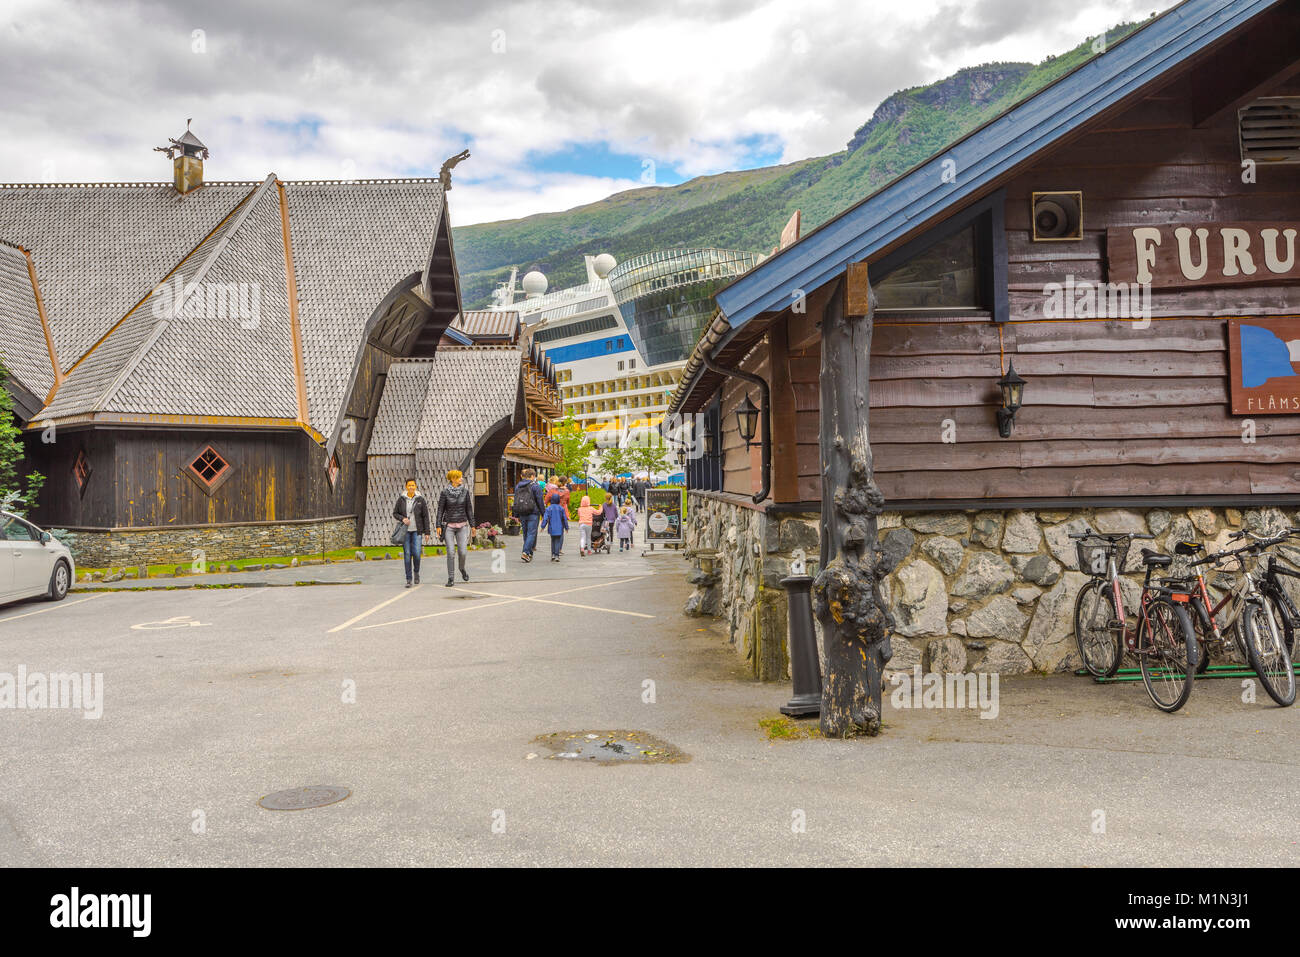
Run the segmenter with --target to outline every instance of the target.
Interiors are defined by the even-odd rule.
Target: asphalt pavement
[[[469,582],[445,588],[445,559],[427,558],[423,586],[405,590],[400,560],[312,567],[355,584],[157,591],[78,591],[60,603],[30,602],[0,606],[0,691],[4,672],[103,674],[102,718],[86,720],[78,710],[0,708],[0,859],[9,865],[841,865],[1294,865],[1297,710],[1244,702],[1241,679],[1198,681],[1190,704],[1175,716],[1156,712],[1139,684],[1100,686],[1073,676],[1001,678],[996,719],[981,719],[977,709],[888,709],[882,736],[865,741],[771,740],[758,725],[790,697],[790,685],[753,683],[719,622],[684,617],[687,564],[675,550],[579,558],[574,537],[561,563],[520,563],[514,538],[505,553],[472,552]],[[559,758],[539,735],[619,730],[653,734],[689,757],[674,763],[599,765]],[[272,792],[313,784],[350,788],[346,801],[309,810],[269,811],[256,802]],[[257,573],[258,580],[284,584],[306,577],[294,569]]]

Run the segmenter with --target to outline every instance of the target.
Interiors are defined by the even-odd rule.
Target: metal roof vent
[[[1296,96],[1263,97],[1239,109],[1239,130],[1242,160],[1254,160],[1258,163],[1300,165],[1300,97]]]

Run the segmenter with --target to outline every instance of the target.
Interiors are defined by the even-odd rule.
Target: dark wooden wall
[[[37,449],[39,434],[28,438],[38,469],[48,477],[34,521],[53,527],[110,528],[310,519],[353,513],[354,471],[341,467],[336,488],[329,485],[325,450],[302,431],[156,430],[96,429],[62,431],[56,443]],[[233,467],[228,479],[210,494],[186,474],[191,457],[210,442]],[[72,469],[79,449],[85,448],[92,472],[84,495],[79,493]]]
[[[939,502],[953,499],[1300,494],[1300,415],[1256,415],[1256,442],[1243,443],[1242,417],[1229,415],[1226,317],[1256,315],[1300,315],[1300,286],[1266,283],[1217,288],[1155,290],[1151,326],[1108,320],[1047,320],[1042,316],[1043,286],[1073,276],[1091,281],[1106,280],[1105,229],[1112,226],[1250,221],[1300,222],[1300,166],[1259,168],[1256,184],[1242,183],[1234,111],[1202,128],[1193,128],[1191,86],[1180,80],[1039,162],[1007,185],[1006,220],[1011,321],[1000,327],[984,319],[905,318],[878,313],[872,347],[871,434],[878,484],[890,500]],[[814,323],[821,306],[810,302],[809,316],[784,316],[786,348],[774,354],[785,367],[774,379],[774,416],[780,421],[794,405],[793,457],[777,432],[776,481],[777,501],[817,501],[820,497],[818,426],[820,354]],[[1031,192],[1075,189],[1084,191],[1084,238],[1074,243],[1031,242]],[[727,491],[749,492],[758,457],[746,457],[730,414],[741,392],[734,380],[723,391]],[[997,380],[1008,358],[1029,382],[1011,439],[999,439],[996,426]],[[769,347],[761,342],[745,368],[767,368]],[[1267,90],[1267,95],[1300,94],[1300,79]],[[943,442],[945,419],[954,427],[956,443]]]

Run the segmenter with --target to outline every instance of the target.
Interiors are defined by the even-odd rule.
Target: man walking
[[[536,543],[539,522],[545,506],[542,489],[537,483],[535,470],[531,469],[524,469],[521,480],[514,488],[514,515],[521,522],[522,542],[521,561],[527,563],[532,561]]]
[[[429,512],[426,500],[419,492],[415,478],[409,478],[405,484],[405,494],[398,496],[392,515],[405,526],[406,530],[403,540],[403,559],[407,588],[420,584],[420,565],[423,545],[428,543],[431,530]]]

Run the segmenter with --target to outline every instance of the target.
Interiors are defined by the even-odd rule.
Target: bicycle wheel
[[[1138,656],[1144,684],[1153,702],[1160,710],[1171,713],[1181,708],[1189,698],[1194,680],[1194,672],[1198,663],[1197,645],[1190,619],[1185,608],[1162,595],[1152,600],[1149,610],[1149,622],[1141,622],[1138,644]]]
[[[1105,678],[1113,676],[1118,669],[1121,659],[1120,643],[1110,625],[1117,617],[1109,582],[1099,579],[1092,579],[1081,588],[1076,598],[1074,614],[1074,635],[1083,666],[1095,678]]]
[[[1280,588],[1274,588],[1265,592],[1272,602],[1275,621],[1283,636],[1286,649],[1294,662],[1295,656],[1295,634],[1300,617],[1300,613],[1284,590]]]
[[[1274,612],[1269,601],[1249,603],[1241,615],[1244,623],[1243,635],[1248,659],[1268,694],[1277,704],[1286,707],[1294,703],[1296,695],[1295,679],[1290,655],[1287,650],[1285,642],[1275,623]]]

